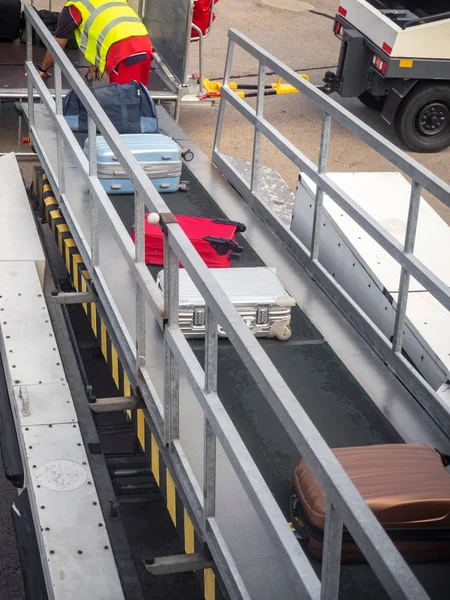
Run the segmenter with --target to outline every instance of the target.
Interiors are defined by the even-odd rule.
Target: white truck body
[[[342,0],[339,9],[340,14],[377,46],[385,51],[393,58],[422,59],[450,59],[450,18],[403,29],[365,0]]]

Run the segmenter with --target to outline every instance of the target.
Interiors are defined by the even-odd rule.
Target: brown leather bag
[[[335,449],[333,452],[366,502],[385,529],[405,559],[411,562],[422,562],[446,560],[450,559],[450,477],[444,466],[446,459],[429,446],[416,444],[393,444]],[[298,535],[305,543],[310,554],[320,559],[322,555],[326,504],[326,495],[306,463],[303,459],[297,467],[294,477],[294,496],[292,508],[292,522]],[[364,562],[364,557],[344,526],[342,553],[342,562]]]

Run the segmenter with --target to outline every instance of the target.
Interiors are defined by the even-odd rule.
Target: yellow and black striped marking
[[[182,541],[186,553],[204,552],[203,542],[197,535],[188,512],[184,507],[171,475],[162,458],[155,437],[146,423],[143,410],[128,411],[128,416],[134,426],[138,440],[150,463],[154,477],[165,499],[168,511]],[[41,167],[35,167],[31,191],[40,208],[41,217],[48,222],[74,287],[78,291],[88,291],[90,276],[68,227],[59,210],[59,206],[54,196],[47,178]],[[101,348],[104,357],[109,367],[120,396],[130,396],[134,393],[127,375],[122,365],[117,351],[112,341],[105,324],[99,315],[95,303],[83,304],[84,310]],[[206,600],[225,600],[218,578],[212,568],[197,573]]]

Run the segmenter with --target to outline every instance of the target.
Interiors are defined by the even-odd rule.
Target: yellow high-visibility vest
[[[147,29],[133,9],[128,6],[127,0],[69,0],[65,6],[75,6],[80,12],[82,16],[82,21],[75,31],[75,36],[78,44],[86,59],[103,73],[105,69],[107,53],[114,43],[131,37],[148,35]]]

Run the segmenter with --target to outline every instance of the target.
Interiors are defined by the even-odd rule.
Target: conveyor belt
[[[401,438],[363,390],[300,308],[296,307],[293,312],[292,328],[294,336],[287,342],[260,340],[270,357],[329,445],[335,447],[403,442]],[[232,418],[278,503],[288,519],[292,474],[300,457],[283,429],[274,416],[264,397],[248,373],[236,352],[228,341],[220,340],[218,390],[221,399]],[[209,217],[220,217],[224,216],[213,200],[185,169],[182,178],[190,181],[190,191],[164,195],[165,201],[174,214]],[[342,598],[346,600],[381,600],[387,596],[369,566],[343,566],[341,573]],[[448,592],[442,584],[449,566],[445,564],[419,565],[413,568],[433,600],[448,599]],[[133,201],[131,196],[111,196],[112,203],[130,232],[133,221]],[[262,264],[258,257],[242,237],[240,241],[245,248],[240,266],[258,266]],[[204,355],[202,342],[194,339],[191,344],[201,362]],[[155,277],[160,267],[149,267]],[[316,568],[320,574],[320,564],[316,563]]]
[[[292,328],[294,336],[287,342],[260,340],[263,346],[329,445],[335,447],[402,442],[401,438],[371,400],[302,311],[297,306],[293,312]],[[231,344],[225,340],[221,340],[219,352],[219,395],[242,436],[277,501],[288,519],[292,475],[299,456],[292,443],[272,413],[259,389],[251,378]],[[165,200],[174,214],[209,217],[220,217],[224,216],[213,200],[185,169],[182,177],[190,181],[190,191],[164,195]],[[380,600],[386,596],[370,568],[364,565],[342,567],[342,598],[350,600]],[[448,598],[448,591],[442,585],[448,563],[431,565],[417,565],[414,569],[432,598],[438,600]],[[112,203],[130,232],[133,221],[133,201],[131,196],[111,196]],[[234,266],[258,266],[263,264],[248,244],[241,238],[245,250],[242,259]],[[201,362],[204,355],[202,342],[195,340],[191,342]],[[155,277],[159,267],[149,267]]]
[[[286,343],[263,339],[261,343],[327,442],[332,446],[354,446],[381,443],[401,442],[402,438],[392,426],[387,417],[390,413],[389,407],[382,413],[300,308],[295,308],[293,314],[293,337]],[[299,458],[298,454],[255,384],[249,377],[241,361],[234,350],[226,340],[221,340],[219,352],[219,394],[273,493],[287,517],[289,513],[290,484],[294,468]],[[165,200],[170,210],[176,214],[216,217],[224,216],[212,198],[186,168],[182,177],[190,181],[190,191],[165,195]],[[387,597],[368,566],[343,566],[342,572],[341,597],[351,600],[364,599],[378,600]],[[445,582],[448,563],[419,565],[413,567],[433,600],[448,598]],[[134,221],[132,196],[112,196],[111,201],[129,232]],[[256,266],[262,264],[257,254],[241,239],[244,251],[240,266]],[[203,352],[202,341],[190,342],[201,361]],[[44,134],[49,141],[53,135],[50,130]],[[151,274],[156,275],[158,267],[150,267]],[[411,412],[417,410],[411,398]],[[41,120],[43,135],[45,123]],[[424,413],[423,424],[428,421]]]
[[[348,446],[402,441],[398,435],[336,356],[319,332],[299,308],[295,307],[293,311],[292,327],[293,335],[288,342],[260,339],[261,343],[330,446]],[[260,453],[260,469],[276,486],[270,486],[288,516],[288,497],[293,470],[299,458],[281,426],[271,417],[270,408],[264,409],[265,400],[256,385],[251,379],[234,349],[227,340],[221,340],[219,355],[219,394],[241,430],[243,419],[247,425],[244,430],[248,437],[244,440],[252,450],[257,461]],[[190,180],[190,191],[164,195],[164,199],[174,214],[209,217],[224,217],[223,213],[185,169],[182,178]],[[133,196],[110,196],[111,200],[130,233],[133,219]],[[239,241],[244,247],[242,259],[233,265],[245,267],[260,266],[264,264],[242,237]],[[203,360],[203,341],[194,339],[191,343],[198,357]],[[155,277],[161,267],[148,267]]]

